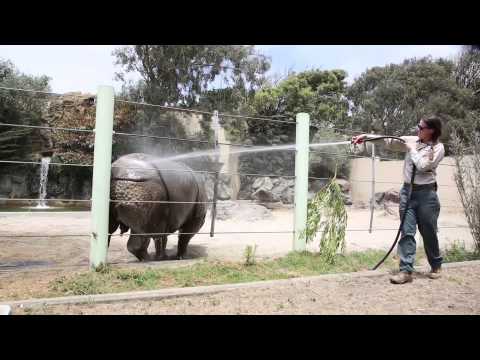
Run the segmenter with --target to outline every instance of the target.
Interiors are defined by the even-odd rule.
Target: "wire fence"
[[[146,103],[117,99],[114,102],[159,108],[163,110],[183,112],[231,118],[288,124],[295,125],[296,121],[274,119],[270,118],[221,113]],[[267,177],[275,177],[295,179],[295,175],[250,173],[233,171],[225,172],[201,170],[147,168],[143,167],[130,167],[113,165],[112,168],[119,168],[131,170],[154,171],[165,171],[186,172],[204,174],[216,174],[236,176]],[[119,136],[149,139],[212,144],[212,141],[187,138],[164,136],[113,131],[111,136]],[[82,132],[95,133],[94,129],[71,128],[36,125],[16,124],[1,122],[0,126],[37,129],[53,131]],[[148,203],[171,204],[214,204],[214,201],[195,202],[185,201],[123,200],[110,199],[110,203]],[[29,238],[44,237],[53,238],[76,237],[91,237],[89,233],[82,234],[18,235],[0,234],[0,238]],[[290,231],[215,231],[218,235],[241,234],[295,234],[294,230]],[[311,154],[322,154],[336,157],[359,158],[371,158],[366,156],[353,154],[329,152],[318,150],[310,150]],[[16,91],[47,95],[60,96],[64,95],[51,92],[23,89],[0,87],[1,90]],[[373,231],[397,231],[397,228],[347,229],[346,232]],[[355,134],[362,131],[351,129],[343,129],[332,127],[322,127],[311,125],[317,129],[331,129],[345,133]],[[41,162],[8,160],[0,160],[4,164],[22,164],[41,165]],[[42,201],[73,202],[91,202],[91,199],[42,199]],[[127,234],[131,236],[147,236],[151,237],[171,235],[170,231],[161,233],[143,233]],[[48,165],[64,166],[93,167],[93,164],[67,163],[61,163],[53,162]],[[233,143],[217,142],[216,145],[234,146],[254,148],[254,145]],[[0,201],[37,201],[40,199],[22,198],[0,198]],[[194,233],[182,232],[177,232],[176,235],[211,235],[211,232],[198,232]],[[452,229],[469,228],[468,226],[439,226],[438,229]],[[348,179],[352,182],[371,182],[371,179]],[[392,182],[375,180],[376,183],[395,184],[399,186],[402,182]],[[330,178],[308,177],[309,180],[330,180]],[[380,160],[400,160],[395,158],[375,157]],[[122,236],[122,234],[113,233],[108,236]],[[456,186],[439,184],[443,187],[456,187]],[[464,208],[446,205],[441,207]],[[438,164],[442,166],[456,166],[449,164]],[[273,151],[277,146],[270,145]],[[291,149],[284,149],[295,151],[295,146]],[[219,155],[215,153],[210,155]]]
[[[156,232],[152,233],[109,233],[108,235],[113,237],[134,236],[147,236],[152,237],[170,235],[211,235],[210,232]],[[0,238],[52,238],[75,237],[91,237],[91,234],[84,233],[82,234],[52,234],[48,235],[38,234],[33,235],[29,234],[28,235],[6,234],[0,234]],[[215,234],[221,235],[238,234],[293,234],[296,232],[292,230],[290,231],[286,230],[284,231],[215,231]],[[457,226],[438,226],[437,229],[470,229],[470,227],[468,226],[455,225]],[[366,228],[346,228],[345,232],[370,232],[370,229]],[[372,231],[398,231],[398,228],[383,228],[372,228]],[[316,232],[320,233],[321,231]]]

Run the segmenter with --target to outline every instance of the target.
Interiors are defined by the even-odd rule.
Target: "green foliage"
[[[472,90],[476,96],[477,106],[480,106],[480,46],[464,46],[456,62],[455,77],[458,84],[462,87],[467,88]]]
[[[347,214],[343,199],[343,194],[340,187],[335,181],[336,177],[335,175],[325,187],[320,190],[308,203],[307,208],[307,221],[306,228],[302,235],[308,243],[313,240],[318,232],[321,231],[320,246],[320,255],[327,263],[333,263],[339,248],[343,253],[345,250],[345,233],[347,222]]]
[[[326,71],[316,70],[311,70],[297,74],[293,73],[275,86],[266,86],[256,93],[251,104],[250,111],[253,115],[268,116],[281,116],[285,119],[294,120],[297,113],[304,112],[311,114],[311,125],[327,125],[344,126],[348,121],[348,102],[344,95],[346,89],[345,80],[347,73],[341,70]],[[295,128],[289,124],[252,121],[248,121],[249,129],[249,135],[258,139],[257,144],[270,144],[277,135],[288,135],[292,141]],[[314,131],[312,127],[312,136]]]
[[[203,261],[188,267],[176,268],[155,268],[151,267],[144,269],[112,269],[102,272],[88,272],[78,273],[68,276],[61,276],[50,283],[50,290],[48,294],[42,293],[42,296],[77,295],[84,295],[165,288],[198,286],[282,279],[323,274],[362,271],[371,268],[384,253],[375,249],[362,252],[354,252],[343,255],[336,253],[334,262],[328,262],[319,254],[292,252],[283,257],[272,260],[259,262],[248,266],[242,263],[211,261]],[[392,269],[395,265],[391,259],[387,259],[386,265]]]
[[[44,95],[40,95],[18,91],[0,89],[0,122],[22,125],[40,125],[42,110],[46,103],[46,99]],[[31,155],[42,147],[42,134],[37,130],[26,128],[19,128],[0,126],[0,157],[4,160],[22,159],[23,160],[30,158]],[[49,91],[49,78],[45,76],[36,77],[27,75],[20,73],[10,61],[5,61],[0,59],[0,86],[11,88],[30,89],[44,91]]]
[[[426,115],[434,113],[444,118],[446,125],[442,139],[448,139],[450,130],[455,122],[466,123],[466,118],[472,107],[472,94],[471,90],[459,86],[455,80],[454,72],[455,68],[454,62],[443,59],[433,60],[429,57],[418,59],[407,59],[401,64],[393,64],[383,67],[374,67],[363,73],[348,89],[348,96],[353,102],[352,110],[353,126],[365,132],[374,132],[398,136],[411,134],[420,117]]]
[[[136,101],[144,101],[148,103],[200,109],[210,111],[217,110],[221,112],[240,113],[255,91],[264,81],[264,75],[270,66],[269,59],[255,51],[253,46],[219,45],[141,45],[125,47],[115,50],[116,64],[121,66],[121,70],[116,77],[124,82],[120,98]],[[186,131],[184,125],[178,118],[186,113],[160,111],[156,108],[146,106],[131,108],[128,115],[131,121],[118,126],[119,131],[128,131],[168,137],[184,137]],[[155,153],[177,153],[204,149],[210,146],[184,142],[164,142]],[[221,120],[232,137],[240,140],[245,133],[245,123],[239,120],[227,118]],[[203,115],[200,120],[201,132],[196,138],[209,141],[213,140],[210,115]],[[114,145],[115,153],[132,152],[134,146],[127,138]],[[130,72],[136,72],[141,76],[141,80],[135,83],[125,81],[125,75]],[[221,83],[221,88],[211,89],[214,84]],[[142,147],[153,151],[152,144]]]
[[[256,252],[257,246],[256,244],[253,246],[250,245],[246,246],[244,254],[245,260],[245,265],[248,266],[254,265],[256,262]]]
[[[451,145],[454,156],[456,168],[455,176],[455,180],[458,190],[464,211],[477,251],[480,252],[480,132],[477,131],[466,135],[467,141],[462,140],[455,131],[452,135]]]
[[[443,258],[445,263],[456,262],[470,261],[475,260],[480,260],[480,250],[477,249],[473,251],[469,251],[465,246],[465,242],[455,241],[449,248],[445,249]]]
[[[139,73],[142,79],[136,86],[135,96],[143,98],[147,102],[163,105],[183,105],[191,107],[197,104],[199,99],[208,92],[208,86],[220,77],[226,82],[233,93],[232,98],[251,90],[263,82],[263,74],[270,68],[270,62],[265,56],[256,53],[253,46],[231,45],[137,45],[120,48],[115,50],[116,64],[122,66],[122,71],[116,74],[118,79],[124,81],[126,73],[134,71]]]

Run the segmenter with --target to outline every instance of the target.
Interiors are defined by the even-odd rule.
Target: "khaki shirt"
[[[389,150],[402,152],[406,152],[403,169],[403,179],[405,183],[410,183],[412,174],[413,164],[415,164],[417,170],[414,181],[415,184],[428,184],[436,182],[437,166],[444,157],[445,151],[443,144],[438,142],[434,143],[422,143],[417,136],[402,136],[401,138],[407,142],[416,144],[416,151],[408,151],[408,149],[404,143],[395,139],[380,139],[383,141],[375,141],[375,144],[378,144]],[[376,135],[369,135],[369,137],[373,137]]]

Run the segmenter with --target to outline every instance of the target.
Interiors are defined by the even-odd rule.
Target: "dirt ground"
[[[77,265],[84,266],[88,264],[90,244],[91,212],[37,213],[25,213],[5,212],[0,214],[0,249],[0,272],[34,268],[65,267]],[[292,250],[293,236],[293,209],[281,208],[272,210],[271,215],[265,218],[259,218],[255,220],[245,219],[244,211],[225,220],[215,220],[215,237],[209,236],[211,221],[208,215],[202,230],[190,242],[187,255],[192,258],[214,258],[223,260],[242,261],[246,245],[257,245],[256,256],[260,259],[282,256]],[[373,222],[373,229],[391,229],[385,230],[363,231],[369,227],[370,214],[369,210],[349,207],[346,241],[347,251],[359,251],[367,249],[388,249],[396,235],[399,219],[398,215],[386,213],[383,209],[376,211]],[[469,228],[456,228],[457,226],[466,227],[467,223],[463,214],[443,211],[439,219],[439,238],[441,246],[446,247],[458,239],[468,246],[473,244]],[[113,237],[108,254],[108,261],[114,263],[137,263],[136,258],[127,252],[126,245],[128,237],[125,233],[123,237],[117,236]],[[171,235],[166,251],[173,255],[176,251],[177,235]],[[318,240],[307,245],[307,249],[314,251],[318,249]],[[244,234],[240,232],[273,232],[264,234]],[[32,237],[18,238],[14,235],[27,235]],[[153,241],[149,250],[154,252]]]
[[[91,223],[90,212],[77,212],[58,213],[0,213],[0,299],[19,299],[16,294],[23,294],[22,299],[37,297],[43,292],[47,293],[49,282],[58,276],[80,270],[85,270],[88,265],[90,242],[89,234]],[[229,219],[215,221],[215,237],[210,238],[210,220],[208,216],[203,229],[190,242],[188,254],[192,261],[204,258],[243,262],[246,245],[257,244],[257,259],[273,258],[287,254],[292,249],[293,209],[274,209],[266,218],[254,220],[235,214]],[[210,311],[206,305],[199,306],[196,299],[191,305],[178,298],[179,306],[165,301],[155,312],[189,313],[215,311],[230,313],[242,312],[295,313],[300,310],[287,301],[297,290],[280,295],[272,289],[263,291],[255,296],[264,297],[265,304],[249,310],[245,307],[248,302],[240,299],[251,295],[236,294],[241,302],[237,307],[236,295],[231,298],[232,304],[230,308],[214,306]],[[396,230],[380,231],[355,231],[368,228],[370,214],[368,210],[348,207],[348,230],[346,239],[347,251],[371,249],[388,249],[396,234]],[[454,228],[467,225],[463,214],[442,212],[439,221],[439,227],[453,227],[439,230],[440,245],[444,248],[456,240],[464,241],[468,247],[473,242],[468,228]],[[387,279],[370,280],[366,279],[359,288],[358,303],[346,304],[345,312],[352,311],[368,312],[368,307],[358,307],[362,302],[362,294],[375,297],[385,292],[386,297],[399,291],[386,285]],[[108,261],[117,265],[142,266],[126,249],[127,236],[113,238],[108,254]],[[357,296],[352,292],[359,284],[354,282],[347,286],[330,284],[322,291],[326,297],[321,301],[327,301],[321,311],[336,309],[330,302],[332,290],[346,299]],[[376,211],[373,223],[374,228],[395,229],[398,225],[398,216]],[[437,285],[421,278],[419,285],[423,300],[434,293]],[[409,311],[413,308],[392,304],[386,307],[385,311],[394,312]],[[172,235],[166,250],[172,255],[176,252],[177,235]],[[318,311],[316,306],[318,299],[309,304],[307,300],[301,311]],[[461,286],[450,280],[443,280],[439,283],[449,284],[455,293]],[[244,231],[289,232],[281,234],[276,233],[262,234],[240,234]],[[212,301],[226,304],[229,294],[224,294],[218,299],[214,296]],[[148,311],[150,305],[138,304],[136,311]],[[177,262],[162,262],[160,266],[183,266]],[[307,246],[311,250],[318,250],[318,241]],[[99,305],[101,309],[112,308],[115,313],[116,305]],[[431,308],[422,303],[419,307],[439,311],[443,307]],[[131,311],[127,305],[124,310],[118,309],[118,313]],[[33,237],[18,238],[14,235],[28,235]],[[268,298],[272,296],[276,299],[274,305]],[[467,310],[463,301],[459,309]],[[168,310],[166,304],[170,304],[173,310]],[[463,273],[455,275],[460,280]],[[188,265],[189,260],[183,260],[184,264]],[[45,237],[51,234],[58,237]],[[153,251],[153,243],[149,251]],[[459,301],[464,298],[456,297]]]
[[[45,306],[30,309],[22,308],[13,308],[14,314],[200,314],[320,314],[471,314],[480,315],[480,262],[476,261],[461,267],[445,268],[442,278],[435,280],[428,279],[421,273],[417,275],[412,283],[401,285],[393,285],[389,283],[387,274],[373,277],[340,275],[332,277],[326,276],[308,280],[296,279],[276,285],[268,285],[257,287],[249,287],[218,293],[145,301],[134,301],[98,304]]]

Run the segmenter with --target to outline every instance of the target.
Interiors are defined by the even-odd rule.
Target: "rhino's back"
[[[169,201],[169,204],[149,204],[142,206],[138,203],[130,203],[126,206],[131,210],[140,213],[148,208],[160,210],[168,206],[168,227],[171,231],[175,231],[190,218],[200,213],[206,213],[205,204],[194,204],[199,201],[205,201],[205,188],[201,177],[196,176],[189,167],[184,164],[166,160],[146,154],[136,153],[121,157],[112,164],[112,199],[125,200]]]

